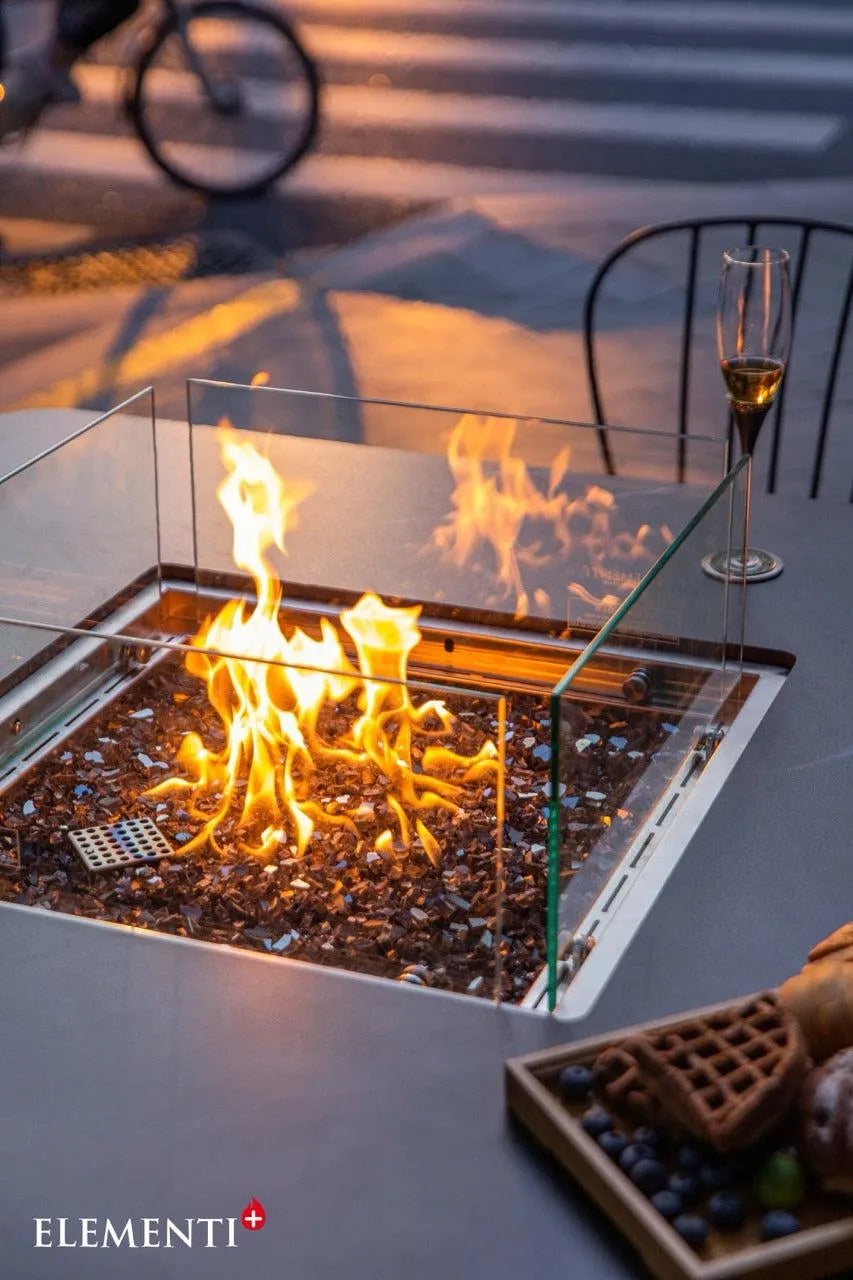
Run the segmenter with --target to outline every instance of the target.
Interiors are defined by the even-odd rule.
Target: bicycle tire
[[[295,143],[282,153],[281,159],[258,179],[247,182],[212,183],[198,180],[162,152],[160,142],[149,127],[145,112],[145,80],[155,60],[167,40],[177,33],[176,15],[172,12],[155,28],[138,61],[126,103],[127,113],[145,149],[158,166],[178,185],[211,197],[234,197],[261,194],[299,162],[314,143],[319,123],[321,84],[317,68],[286,19],[262,4],[245,3],[241,0],[201,0],[185,8],[186,18],[221,17],[243,18],[263,23],[274,29],[290,49],[304,77],[308,93],[307,110]]]

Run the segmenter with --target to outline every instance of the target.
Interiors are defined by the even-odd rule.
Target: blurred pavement
[[[1,407],[73,404],[105,408],[149,382],[156,383],[160,413],[183,415],[186,375],[244,381],[263,369],[273,385],[589,421],[591,410],[582,358],[580,324],[583,297],[596,265],[624,234],[643,223],[689,215],[784,212],[844,220],[853,204],[853,182],[767,183],[716,188],[600,180],[578,180],[573,196],[497,196],[451,203],[332,253],[297,255],[279,272],[62,295],[6,297],[0,316],[0,340],[6,353]],[[684,243],[647,248],[615,272],[600,311],[607,421],[675,432],[675,374],[683,299]],[[802,493],[817,423],[816,387],[822,386],[836,319],[831,305],[845,285],[850,249],[830,241],[813,259],[791,371],[780,489]],[[730,233],[709,241],[700,268],[690,430],[718,436],[725,425],[723,391],[713,348],[713,317],[720,252]],[[828,443],[826,496],[847,499],[853,470],[853,370],[844,361]]]
[[[319,66],[324,88],[318,146],[266,199],[213,206],[166,183],[137,141],[121,108],[123,72],[135,61],[134,46],[158,5],[144,6],[140,28],[132,24],[96,47],[74,73],[84,94],[82,104],[52,108],[22,147],[0,150],[0,230],[17,219],[76,224],[91,235],[140,237],[209,224],[240,226],[278,253],[305,246],[338,244],[428,204],[489,194],[550,194],[572,199],[580,181],[599,176],[704,184],[848,176],[853,170],[853,14],[842,0],[464,0],[266,0],[293,21]],[[186,79],[178,74],[154,83],[152,102],[170,146],[191,143],[198,156],[212,151],[209,123]],[[253,150],[268,145],[276,91],[268,64],[234,32],[231,48],[245,78]],[[3,0],[15,44],[49,29],[51,0]]]

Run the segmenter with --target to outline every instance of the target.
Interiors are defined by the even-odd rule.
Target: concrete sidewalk
[[[147,382],[157,383],[159,410],[177,417],[184,412],[183,380],[187,375],[245,381],[262,368],[273,385],[588,420],[592,412],[582,358],[581,307],[598,261],[630,230],[644,223],[693,215],[782,213],[846,220],[853,205],[853,182],[774,183],[713,188],[601,181],[578,182],[573,196],[495,196],[445,206],[326,256],[299,256],[286,263],[286,277],[221,278],[148,289],[120,289],[50,298],[35,296],[6,299],[0,321],[5,370],[2,408],[28,404],[106,407]],[[614,275],[600,309],[601,357],[608,421],[676,431],[676,372],[682,308],[685,242],[658,243],[637,254]],[[813,446],[822,387],[849,261],[833,241],[812,260],[788,391],[788,422],[782,455],[781,489],[802,493]],[[720,251],[732,233],[709,239],[700,267],[690,423],[694,433],[719,434],[726,419],[713,343],[713,319]],[[853,405],[853,371],[843,363],[830,433],[824,495],[847,500],[853,469],[853,434],[846,428]]]

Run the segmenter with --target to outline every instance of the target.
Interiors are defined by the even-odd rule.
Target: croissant
[[[828,959],[808,966],[799,974],[787,980],[779,989],[778,995],[782,1003],[798,1021],[813,1059],[821,1063],[841,1049],[853,1046],[853,964]]]
[[[853,962],[853,921],[837,929],[833,933],[813,947],[808,956],[809,964],[821,963],[827,960],[846,962]]]

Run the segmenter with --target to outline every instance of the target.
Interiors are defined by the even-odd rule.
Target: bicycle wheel
[[[248,195],[263,191],[303,156],[315,137],[319,112],[319,80],[315,66],[286,21],[274,11],[237,0],[202,0],[182,11],[191,52],[180,34],[176,15],[173,11],[155,31],[140,60],[126,107],[140,138],[153,159],[174,181],[208,195]]]

